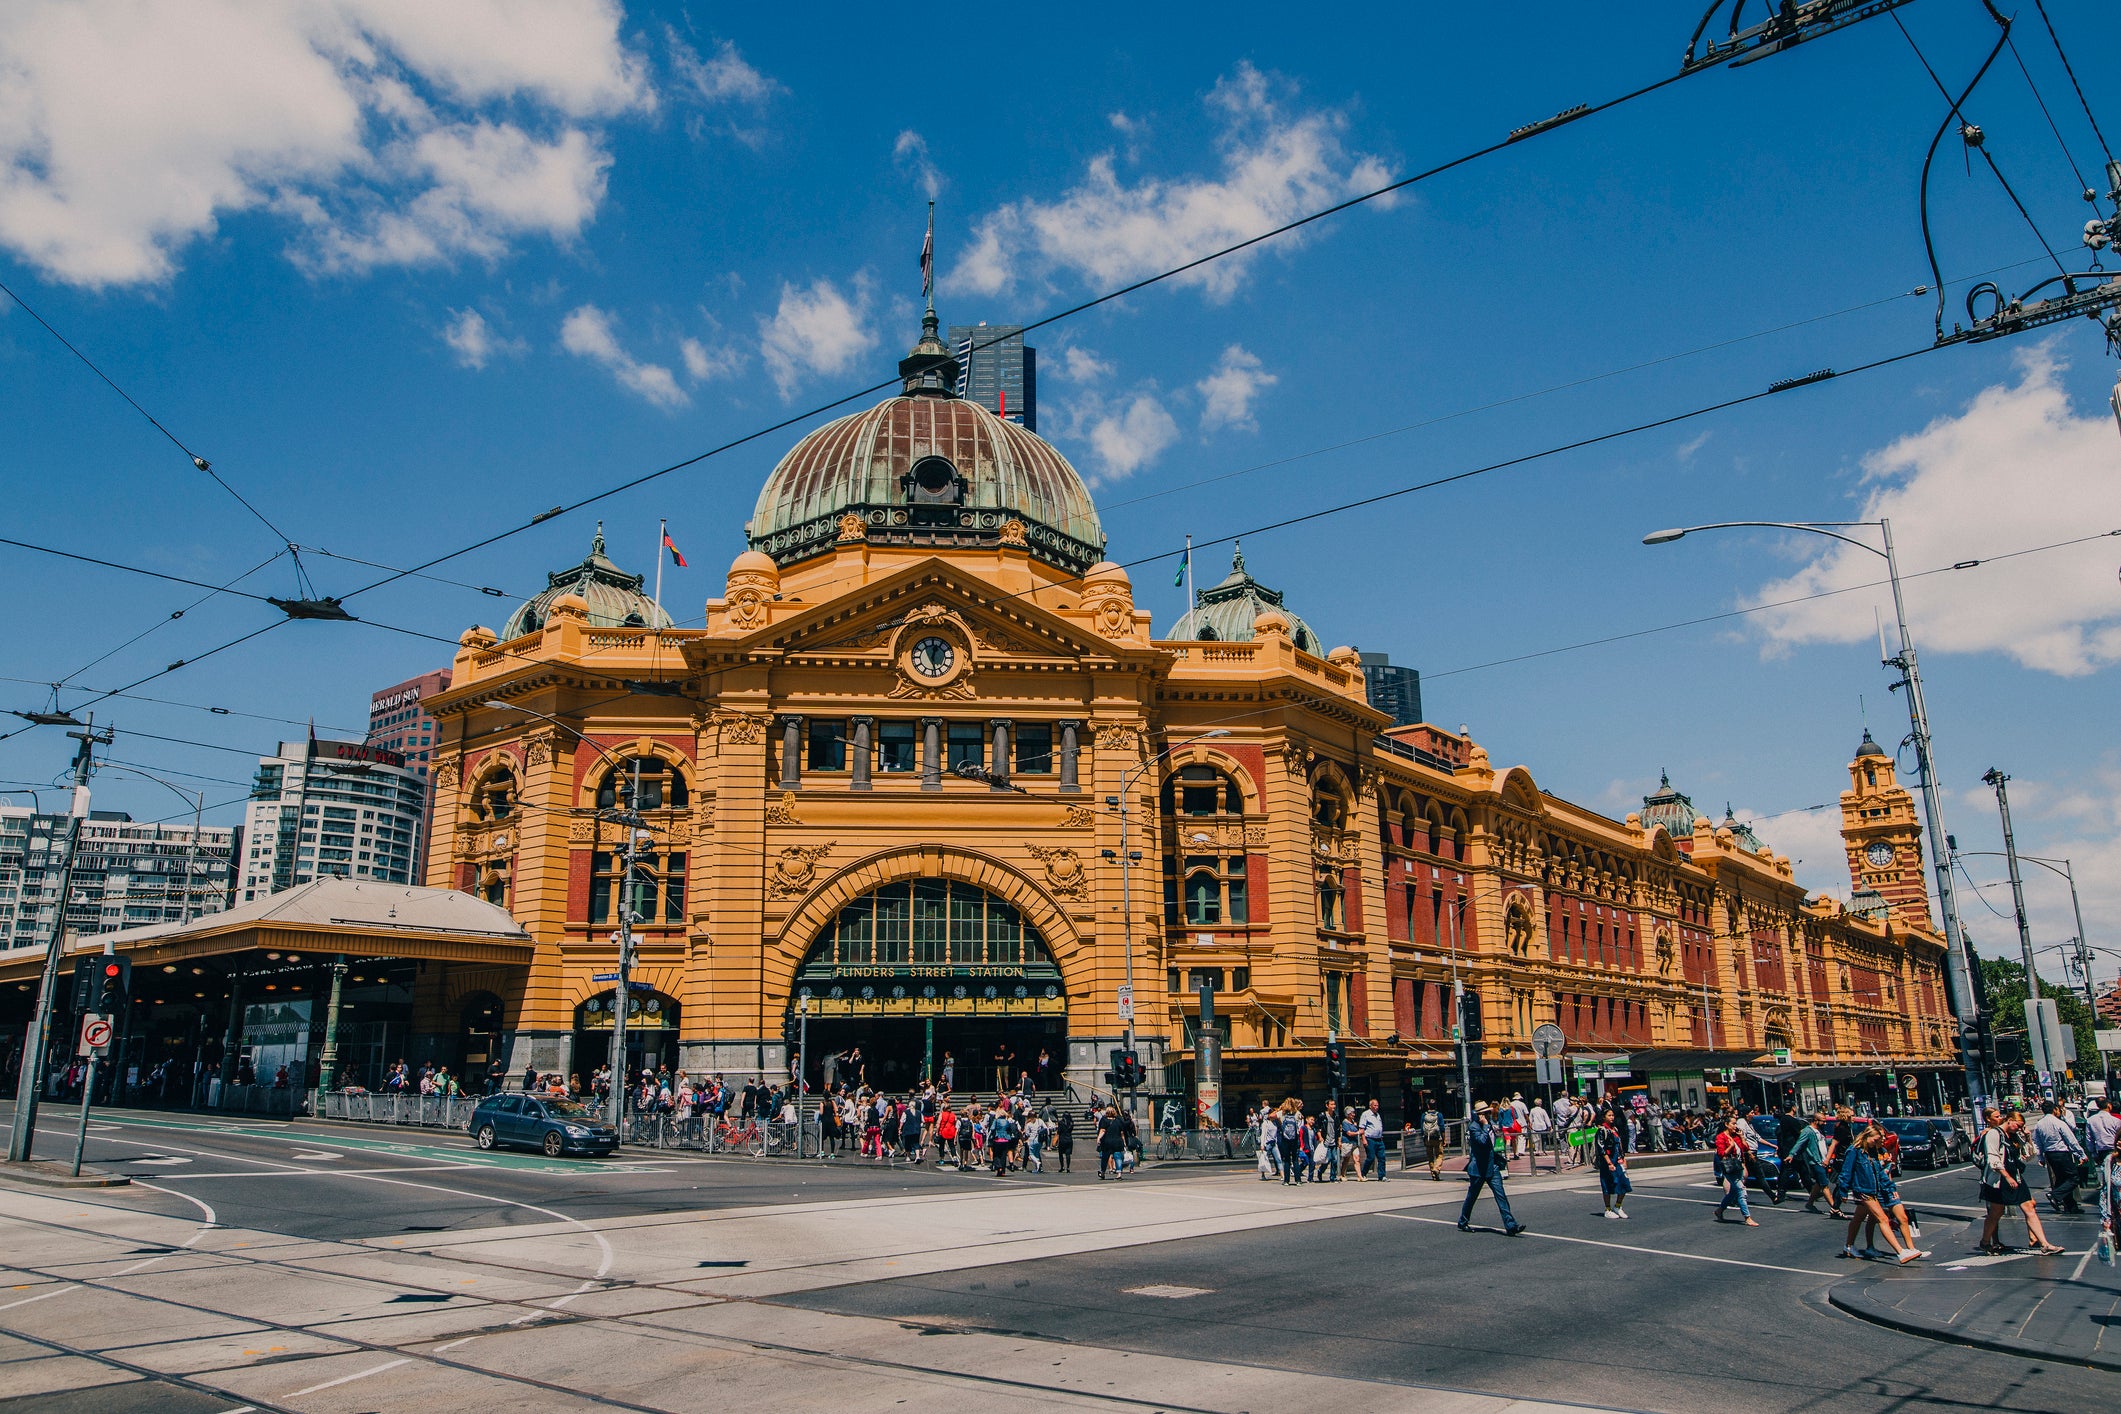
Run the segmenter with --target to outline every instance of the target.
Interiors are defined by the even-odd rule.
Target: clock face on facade
[[[1894,862],[1895,852],[1890,844],[1881,841],[1871,844],[1866,851],[1866,858],[1873,868],[1886,868]]]
[[[937,636],[927,636],[914,643],[909,656],[909,662],[913,672],[930,679],[939,679],[948,674],[955,660],[955,649],[948,640]]]

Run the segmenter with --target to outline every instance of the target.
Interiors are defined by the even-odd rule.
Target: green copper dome
[[[1250,641],[1254,636],[1253,621],[1270,607],[1290,619],[1290,638],[1299,650],[1317,657],[1326,652],[1311,625],[1284,606],[1282,592],[1262,585],[1248,573],[1240,548],[1234,548],[1231,572],[1219,584],[1196,593],[1194,607],[1184,614],[1166,637],[1170,640],[1219,641]]]
[[[548,587],[519,607],[509,618],[498,637],[505,642],[542,629],[554,602],[564,595],[575,594],[588,604],[588,623],[593,627],[674,627],[674,622],[643,593],[644,576],[623,571],[607,557],[603,526],[599,523],[588,554],[576,566],[548,574]]]

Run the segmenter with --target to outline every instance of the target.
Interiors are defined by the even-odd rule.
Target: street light
[[[2096,995],[2090,972],[2090,953],[2095,950],[2089,943],[2084,927],[2079,899],[2073,876],[2073,862],[2067,858],[2055,859],[2017,854],[2017,861],[2035,863],[2065,878],[2069,887],[2078,935],[2074,940],[2078,964],[2083,971],[2087,1003],[2096,1013]],[[1979,851],[1960,851],[1960,857],[2006,857],[1999,852]]]
[[[1804,522],[1744,520],[1661,530],[1642,537],[1645,545],[1669,544],[1695,532],[1731,528],[1769,528],[1819,534],[1885,559],[1894,602],[1900,647],[1898,656],[1881,656],[1884,664],[1901,670],[1904,684],[1926,818],[1929,846],[1946,940],[1949,981],[1953,988],[1959,1022],[1959,1048],[1972,1099],[1978,1109],[1985,1097],[1973,1027],[1977,1017],[1971,955],[1959,918],[1952,875],[1953,844],[1945,828],[1930,731],[1916,649],[1910,632],[1889,520]],[[1883,548],[1839,532],[1838,528],[1875,527],[1880,531]]]
[[[613,1011],[613,1029],[609,1070],[611,1079],[607,1105],[609,1120],[615,1132],[621,1129],[625,1093],[628,1085],[625,1044],[626,1020],[630,1003],[630,968],[633,954],[632,911],[630,903],[637,887],[636,872],[639,838],[645,822],[634,807],[639,798],[640,761],[634,761],[634,779],[623,811],[598,812],[598,818],[607,818],[626,827],[623,880],[616,902],[619,921],[620,948]],[[541,719],[566,732],[618,767],[625,763],[572,726],[553,715],[496,699],[487,699],[481,705],[492,709],[518,712]]]
[[[1166,747],[1123,776],[1119,795],[1107,797],[1106,805],[1117,808],[1120,821],[1119,861],[1122,869],[1122,905],[1125,952],[1125,986],[1129,1003],[1125,1026],[1125,1047],[1130,1054],[1136,1050],[1136,1034],[1134,1018],[1134,952],[1132,944],[1131,869],[1135,857],[1128,850],[1129,818],[1128,804],[1133,782],[1141,775],[1173,752],[1201,741],[1231,736],[1229,729],[1217,728]],[[1137,1108],[1137,1088],[1129,1083],[1129,1114]]]

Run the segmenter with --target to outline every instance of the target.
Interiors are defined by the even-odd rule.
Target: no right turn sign
[[[108,1055],[113,1034],[113,1027],[110,1018],[94,1013],[87,1013],[83,1018],[77,1053],[80,1057]]]

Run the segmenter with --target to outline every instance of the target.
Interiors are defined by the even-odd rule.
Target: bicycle
[[[755,1120],[746,1119],[740,1122],[722,1121],[715,1129],[715,1147],[725,1151],[740,1149],[756,1158],[766,1150],[766,1135]]]

